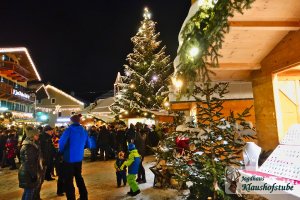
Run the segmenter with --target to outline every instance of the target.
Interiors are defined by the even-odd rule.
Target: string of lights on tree
[[[233,17],[235,12],[243,13],[243,9],[249,9],[254,0],[199,0],[194,4],[199,7],[198,11],[190,18],[184,26],[180,34],[182,40],[180,46],[178,53],[179,63],[176,67],[175,74],[177,80],[181,80],[184,84],[182,84],[181,93],[193,94],[194,87],[194,83],[198,81],[203,82],[210,81],[210,77],[213,73],[208,69],[212,67],[218,67],[220,55],[218,51],[222,48],[222,44],[224,40],[224,35],[229,32],[229,27],[230,29],[228,18]]]
[[[173,68],[169,56],[165,54],[166,46],[160,47],[162,42],[158,40],[160,33],[156,33],[155,25],[157,24],[151,18],[151,14],[146,7],[143,14],[143,20],[135,36],[130,39],[134,45],[133,52],[126,57],[127,64],[125,65],[124,76],[122,76],[122,82],[116,86],[119,87],[119,91],[116,96],[114,104],[110,107],[112,111],[120,117],[131,114],[141,115],[145,117],[152,117],[151,110],[160,110],[169,107],[168,98],[168,86],[170,82],[170,76],[173,72]],[[141,109],[146,109],[150,111],[141,111]]]

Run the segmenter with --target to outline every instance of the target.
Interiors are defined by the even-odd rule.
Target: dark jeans
[[[7,160],[6,155],[7,155],[5,150],[3,150],[1,163],[1,167],[3,167],[7,166]]]
[[[122,170],[124,171],[118,171],[116,172],[117,182],[117,186],[121,186],[121,183],[123,179],[123,183],[125,186],[127,181],[126,178],[126,170]]]
[[[34,191],[34,198],[35,200],[39,200],[40,198],[40,194],[41,188],[45,178],[46,166],[43,166],[43,169],[39,169],[38,174],[39,172],[38,180],[37,180],[38,182],[36,187]]]
[[[111,152],[109,146],[107,144],[103,144],[103,143],[99,145],[100,151],[100,158],[104,160],[108,160],[110,158],[111,154]]]
[[[91,151],[91,155],[90,159],[91,161],[95,161],[97,157],[97,149],[96,148],[94,149],[89,150]]]
[[[10,158],[9,157],[8,162],[12,169],[16,169],[17,167],[16,166],[15,159],[14,158]]]
[[[34,198],[34,188],[24,188],[24,191],[22,196],[22,200],[33,200]]]
[[[138,173],[138,177],[137,180],[140,181],[146,181],[145,170],[142,163],[144,158],[145,157],[142,157],[139,167]]]
[[[57,194],[61,194],[65,192],[65,187],[63,175],[63,167],[62,158],[58,155],[57,154],[55,161],[55,165],[56,173],[58,177],[57,184]]]
[[[81,174],[82,170],[82,162],[70,163],[65,162],[63,163],[64,167],[64,175],[65,183],[66,195],[68,200],[76,200],[75,195],[75,189],[73,183],[73,177],[75,177],[76,184],[79,190],[80,198],[80,200],[88,200],[88,195],[87,191],[83,178]]]
[[[51,157],[46,163],[47,166],[45,176],[45,180],[48,180],[52,178],[51,172],[52,174],[54,167],[53,157]]]

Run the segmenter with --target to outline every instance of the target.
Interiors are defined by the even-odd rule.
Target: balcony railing
[[[13,90],[12,86],[5,83],[0,82],[0,95],[7,94],[7,95],[12,94],[12,88]]]
[[[15,93],[12,86],[6,83],[0,82],[0,97],[6,99],[19,102],[29,103],[33,103],[35,101],[34,97],[31,96],[27,93],[25,91],[15,90]]]
[[[31,75],[30,71],[29,71],[23,67],[15,63],[7,61],[0,61],[0,71],[10,71],[7,75],[10,77],[14,78],[14,77],[21,80],[24,79],[28,79],[32,76]]]

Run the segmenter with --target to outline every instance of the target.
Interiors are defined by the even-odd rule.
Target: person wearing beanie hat
[[[80,122],[82,115],[80,114],[75,114],[77,115],[73,115],[70,119],[71,122],[76,123],[80,123]]]
[[[37,129],[31,128],[33,129],[28,129],[26,132],[26,137],[32,139],[37,135],[39,135],[39,133]],[[37,138],[35,141],[36,141],[39,139]]]
[[[21,165],[19,169],[18,175],[19,185],[20,188],[24,188],[22,199],[34,199],[34,197],[35,191],[38,185],[39,162],[39,148],[37,144],[35,143],[37,142],[39,138],[39,134],[38,130],[32,128],[26,131],[26,139],[23,141],[22,146],[20,152],[20,157]]]
[[[128,145],[128,150],[131,151],[135,149],[136,149],[135,144],[131,143],[129,144]]]
[[[80,199],[83,200],[88,200],[88,193],[85,185],[84,180],[81,174],[82,170],[82,162],[84,154],[84,148],[90,148],[90,144],[88,138],[88,134],[86,130],[80,125],[80,120],[81,114],[75,115],[71,117],[72,124],[65,130],[61,137],[59,141],[59,151],[63,156],[63,171],[65,182],[65,190],[67,198],[71,200],[75,200],[75,190],[73,182],[74,176],[76,180],[76,184],[79,189]]]
[[[141,157],[138,152],[134,144],[132,143],[131,142],[128,146],[128,149],[130,153],[127,160],[124,162],[120,168],[120,170],[123,170],[127,165],[128,169],[127,181],[130,187],[130,191],[127,194],[131,196],[135,196],[140,193],[140,190],[136,181],[136,176],[138,173],[139,166],[141,161]]]

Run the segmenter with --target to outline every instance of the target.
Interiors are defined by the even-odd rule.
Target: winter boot
[[[132,189],[130,187],[130,191],[126,193],[128,194],[126,195],[132,195],[133,193]]]
[[[131,196],[135,196],[139,194],[140,192],[140,190],[136,190],[138,191],[131,193]]]

